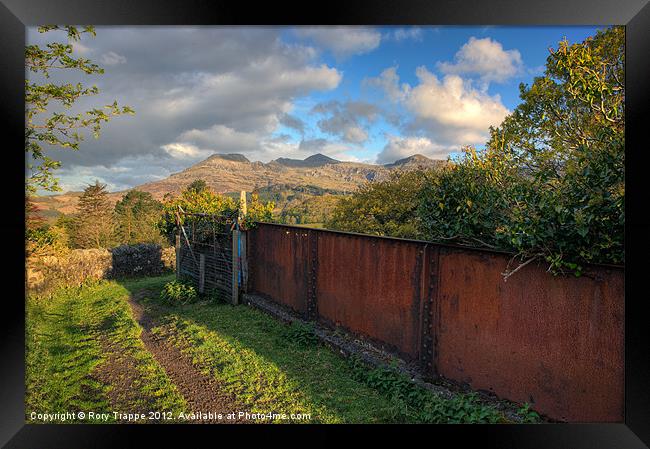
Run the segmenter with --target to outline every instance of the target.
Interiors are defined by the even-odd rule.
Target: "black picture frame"
[[[2,179],[6,194],[0,225],[5,251],[1,336],[0,400],[2,405],[0,444],[13,448],[146,447],[155,439],[170,443],[176,438],[187,441],[188,436],[207,438],[208,444],[223,443],[225,433],[236,433],[235,438],[241,442],[253,435],[272,434],[286,438],[287,426],[197,426],[75,425],[25,425],[24,420],[24,304],[19,299],[24,293],[24,173],[14,167],[24,166],[24,156],[17,148],[22,145],[24,122],[24,61],[25,27],[45,24],[150,25],[256,25],[368,24],[373,25],[626,25],[626,113],[627,117],[626,178],[627,202],[625,235],[626,259],[625,423],[615,424],[577,424],[454,426],[363,426],[365,436],[409,444],[439,444],[445,439],[455,445],[473,442],[484,447],[515,448],[643,448],[650,444],[649,329],[643,307],[648,298],[643,283],[646,274],[650,221],[645,215],[648,202],[643,180],[648,164],[647,138],[642,140],[648,121],[650,78],[650,7],[647,0],[551,0],[541,1],[503,0],[490,2],[477,0],[443,1],[404,0],[396,1],[376,0],[286,4],[212,1],[56,0],[0,0],[0,77],[2,123],[6,125],[1,139],[5,164]],[[334,443],[359,430],[357,426],[300,426],[301,437],[294,439],[302,444]]]

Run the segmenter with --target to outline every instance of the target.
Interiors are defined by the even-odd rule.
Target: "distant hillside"
[[[421,155],[414,155],[391,164],[381,165],[340,161],[321,154],[312,155],[303,160],[284,158],[279,158],[268,163],[252,162],[242,154],[215,154],[165,179],[140,185],[133,188],[151,193],[157,200],[162,200],[165,194],[177,195],[195,179],[203,179],[215,192],[224,193],[257,190],[266,194],[260,196],[273,197],[276,202],[281,198],[292,202],[297,192],[301,198],[326,195],[339,195],[353,192],[363,182],[384,179],[392,170],[406,170],[437,167],[446,162],[441,160],[433,160]],[[69,214],[75,211],[80,192],[69,192],[65,194],[38,198],[35,203],[44,210],[50,218],[62,213]],[[109,196],[113,203],[117,202],[127,191],[112,192]]]
[[[392,163],[388,164],[384,164],[384,167],[391,169],[399,168],[400,169],[414,169],[423,168],[425,169],[434,166],[442,165],[447,162],[443,160],[433,160],[424,156],[420,154],[416,154],[406,158],[400,159]]]
[[[329,164],[337,164],[342,162],[326,156],[319,153],[314,155],[310,156],[303,160],[286,158],[279,158],[273,161],[271,161],[289,167],[320,167]]]

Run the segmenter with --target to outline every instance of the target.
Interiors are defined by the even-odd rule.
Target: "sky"
[[[216,153],[241,153],[253,161],[267,162],[280,157],[303,159],[318,152],[340,160],[385,164],[418,153],[438,160],[457,155],[464,145],[484,146],[491,126],[497,126],[519,103],[519,83],[531,84],[535,76],[542,76],[548,52],[564,38],[577,43],[596,33],[597,27],[346,27],[134,26],[130,27],[96,27],[96,37],[84,34],[80,41],[73,43],[73,56],[88,58],[105,69],[103,75],[88,75],[65,71],[52,72],[51,81],[96,85],[101,93],[80,99],[68,113],[75,113],[116,102],[133,108],[136,114],[118,117],[103,126],[98,140],[87,134],[78,151],[50,148],[49,155],[63,163],[57,173],[64,191],[79,191],[97,179],[114,192],[166,177]],[[44,45],[49,42],[68,42],[63,31],[40,32],[28,27],[27,44]],[[43,79],[27,72],[30,81],[39,82]]]

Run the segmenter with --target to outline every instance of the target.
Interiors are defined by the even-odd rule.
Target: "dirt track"
[[[165,371],[170,379],[176,386],[188,404],[188,412],[222,414],[224,417],[230,413],[235,413],[247,410],[238,404],[234,396],[223,391],[216,379],[203,374],[193,365],[191,360],[176,347],[152,334],[151,329],[156,325],[153,318],[147,314],[142,305],[137,302],[136,298],[130,296],[129,301],[132,310],[133,316],[143,329],[140,337],[148,351],[152,354]],[[207,419],[203,420],[190,421],[194,423],[243,423],[240,419],[232,420]]]

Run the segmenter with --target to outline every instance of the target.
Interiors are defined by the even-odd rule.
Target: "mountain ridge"
[[[320,153],[313,154],[303,159],[278,158],[267,163],[251,161],[241,153],[214,153],[207,158],[171,175],[164,179],[141,184],[129,189],[109,193],[109,200],[115,204],[126,192],[135,189],[151,193],[154,198],[161,201],[166,194],[177,195],[192,182],[197,179],[203,179],[209,187],[219,194],[268,188],[275,185],[283,185],[290,189],[302,186],[313,186],[327,191],[352,192],[364,182],[385,179],[393,170],[408,170],[420,168],[433,168],[445,164],[444,160],[431,159],[419,154],[413,155],[385,165],[336,160]],[[80,192],[66,192],[65,194],[36,198],[35,203],[66,214],[74,213]]]

